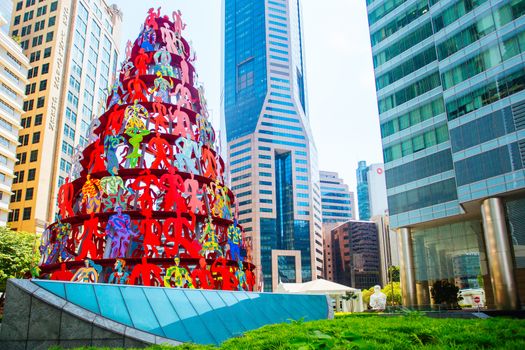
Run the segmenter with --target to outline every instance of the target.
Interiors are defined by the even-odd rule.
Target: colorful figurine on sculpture
[[[84,267],[78,269],[70,281],[74,282],[89,283],[94,283],[98,282],[100,271],[101,273],[102,267],[96,264],[90,259],[86,259]]]
[[[180,260],[179,256],[174,258],[175,265],[170,267],[166,270],[166,274],[164,278],[164,286],[169,288],[173,287],[178,288],[194,288],[193,282],[191,277],[187,269],[180,266]]]

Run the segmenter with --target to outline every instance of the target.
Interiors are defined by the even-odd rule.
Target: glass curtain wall
[[[295,261],[295,257],[291,256],[278,256],[278,265],[279,281],[283,283],[296,283],[297,281]]]
[[[414,262],[416,269],[416,283],[430,289],[435,281],[446,280],[453,283],[461,289],[480,289],[484,288],[481,266],[485,266],[481,260],[483,234],[481,221],[467,221],[458,223],[425,229],[414,229],[412,235]]]

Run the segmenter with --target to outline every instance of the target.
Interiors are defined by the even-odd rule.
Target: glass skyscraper
[[[328,223],[341,223],[352,219],[356,219],[354,193],[350,191],[348,187],[336,172],[320,171],[321,200],[322,202],[322,214],[323,224]]]
[[[369,169],[365,161],[359,161],[357,170],[356,168],[357,186],[358,205],[359,215],[359,219],[365,221],[370,219],[370,206],[369,195],[368,172]]]
[[[343,223],[356,218],[356,213],[354,193],[349,191],[348,185],[342,180],[336,172],[320,171],[321,202],[322,204],[322,224],[323,242],[324,264],[323,278],[330,281],[334,281],[334,267],[335,269],[333,251],[332,230]]]
[[[402,285],[406,304],[427,304],[431,302],[429,291],[435,281],[447,279],[463,289],[484,289],[488,305],[500,308],[519,308],[519,299],[525,302],[525,224],[525,43],[525,0],[367,0],[367,6],[379,108],[391,226],[399,229]]]
[[[309,126],[307,104],[300,2],[297,0],[225,0],[224,5],[224,115],[232,190],[236,193],[239,204],[239,221],[244,227],[253,250],[254,263],[262,268],[259,272],[259,280],[267,291],[275,289],[279,281],[305,282],[320,276],[322,272],[321,206],[317,154]]]

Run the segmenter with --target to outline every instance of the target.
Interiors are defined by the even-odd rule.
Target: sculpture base
[[[164,343],[176,345],[186,342],[201,344],[219,344],[228,339],[269,324],[286,322],[291,319],[309,321],[329,318],[331,305],[325,295],[302,295],[182,289],[120,285],[72,283],[41,280],[11,280],[7,284],[7,296],[3,321],[0,331],[0,349],[47,349],[55,344],[67,348],[85,346],[116,347],[140,347]]]

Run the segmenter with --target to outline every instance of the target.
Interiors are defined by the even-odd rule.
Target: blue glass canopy
[[[101,284],[90,284],[37,280],[32,281],[40,287],[78,306],[116,322],[163,337],[183,342],[190,342],[200,344],[219,344],[229,338],[241,335],[245,332],[270,324],[286,322],[291,319],[297,320],[302,318],[306,321],[324,319],[328,318],[328,304],[325,295],[304,295],[200,290]]]

